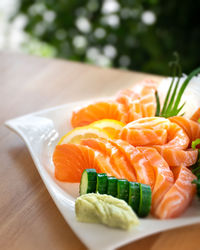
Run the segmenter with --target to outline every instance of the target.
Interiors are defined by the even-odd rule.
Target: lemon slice
[[[82,139],[95,138],[101,137],[107,139],[113,139],[113,136],[106,131],[102,129],[97,127],[93,127],[89,125],[89,126],[78,127],[72,130],[62,137],[58,143],[58,145],[70,143],[74,143],[79,144]]]
[[[107,132],[111,135],[112,135],[112,137],[116,139],[119,138],[119,134],[122,129],[125,125],[123,122],[117,120],[109,119],[101,119],[103,120],[99,120],[90,124],[89,126],[96,128],[102,129]]]

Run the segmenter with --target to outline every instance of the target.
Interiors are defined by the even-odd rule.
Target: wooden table
[[[72,231],[59,212],[47,191],[35,167],[31,157],[23,141],[16,135],[3,126],[4,121],[24,114],[68,102],[99,96],[103,96],[104,92],[107,94],[113,94],[113,86],[122,87],[143,79],[149,77],[145,74],[109,69],[102,69],[97,67],[64,61],[44,59],[18,54],[4,53],[0,53],[0,155],[1,164],[0,171],[0,249],[5,250],[11,249],[18,250],[30,250],[35,249],[39,250],[82,249],[86,248]],[[139,250],[143,249],[160,250],[168,249],[173,250],[199,249],[200,243],[200,224],[157,234],[127,245],[119,249],[135,249]],[[95,84],[95,92],[93,87]],[[75,98],[73,93],[76,93]]]

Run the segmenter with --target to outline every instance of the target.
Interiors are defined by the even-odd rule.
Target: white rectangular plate
[[[180,218],[162,221],[151,217],[140,220],[140,225],[128,232],[116,229],[109,228],[102,225],[81,223],[77,222],[75,217],[74,204],[75,200],[78,195],[78,184],[62,183],[58,181],[54,178],[54,167],[52,161],[52,155],[54,148],[60,137],[71,129],[70,122],[71,112],[78,106],[86,104],[88,101],[86,102],[72,103],[41,111],[11,120],[7,121],[6,124],[10,129],[14,131],[23,138],[28,148],[39,173],[45,184],[52,198],[65,219],[72,229],[82,241],[89,249],[114,249],[128,243],[152,234],[166,230],[196,223],[200,223],[200,202],[196,199],[191,206]],[[199,106],[200,92],[199,83],[194,92],[193,88],[189,88],[188,93],[190,97],[188,102],[189,104],[188,109],[193,110]],[[162,88],[161,84],[160,90],[166,86],[166,80]]]

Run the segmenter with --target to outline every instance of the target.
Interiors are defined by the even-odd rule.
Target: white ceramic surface
[[[80,223],[76,221],[74,209],[74,203],[75,199],[78,195],[78,184],[62,183],[56,180],[53,175],[54,169],[52,161],[52,153],[59,138],[71,129],[69,121],[71,116],[71,111],[81,105],[83,105],[88,102],[81,102],[77,103],[72,103],[41,111],[24,116],[6,122],[6,125],[24,139],[36,166],[52,198],[65,219],[72,229],[82,241],[89,249],[114,249],[127,243],[144,237],[149,235],[169,229],[197,223],[200,223],[200,202],[196,199],[191,206],[180,218],[162,221],[150,217],[145,219],[140,219],[140,225],[134,228],[129,232],[108,228],[102,225]],[[187,100],[186,111],[187,109],[186,115],[190,116],[190,110],[195,110],[200,104],[200,84],[199,79],[195,79],[194,83],[195,87],[188,88]],[[169,80],[165,80],[160,86],[161,93],[165,89]],[[112,91],[115,93],[116,89]]]

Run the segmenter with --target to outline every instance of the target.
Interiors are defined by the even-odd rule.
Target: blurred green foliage
[[[189,73],[191,70],[200,65],[200,54],[199,50],[200,40],[200,29],[199,20],[200,0],[195,0],[191,1],[185,0],[180,1],[170,0],[166,1],[156,0],[83,0],[76,1],[70,0],[21,0],[21,2],[18,14],[24,14],[28,17],[25,29],[33,38],[47,45],[48,48],[43,50],[55,56],[71,60],[87,62],[103,66],[109,66],[167,75],[169,74],[168,62],[172,59],[173,52],[177,51],[180,55],[183,72]],[[33,49],[29,52],[34,53]],[[36,45],[36,54],[38,49]]]

